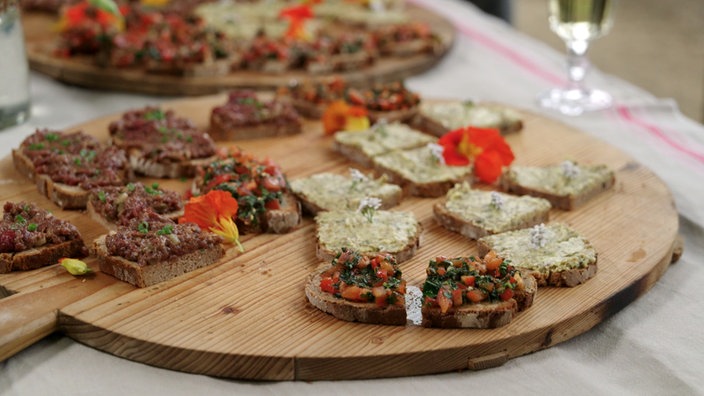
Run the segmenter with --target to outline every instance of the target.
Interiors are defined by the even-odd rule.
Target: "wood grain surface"
[[[305,71],[295,70],[279,74],[245,70],[236,71],[224,76],[213,76],[193,77],[148,73],[135,69],[103,68],[95,65],[90,57],[59,58],[52,54],[57,38],[55,17],[38,13],[27,13],[23,18],[27,52],[30,68],[66,83],[97,89],[135,92],[158,95],[196,95],[211,94],[234,88],[268,89],[285,86],[294,81],[319,81],[329,78],[334,74],[312,74]],[[382,57],[370,67],[352,70],[335,74],[343,76],[351,85],[366,85],[376,82],[397,81],[430,69],[450,50],[455,38],[455,28],[449,21],[438,15],[410,4],[407,9],[410,19],[429,23],[442,40],[442,50],[432,54],[422,54],[405,57]]]
[[[14,331],[15,339],[25,331],[23,346],[55,329],[80,342],[120,357],[175,370],[233,378],[277,380],[347,379],[404,376],[493,367],[515,357],[549,347],[584,333],[647,291],[669,266],[678,228],[678,218],[669,189],[652,172],[617,149],[555,121],[524,112],[525,130],[508,138],[519,164],[547,164],[569,159],[585,163],[606,163],[616,171],[616,186],[572,213],[553,209],[550,220],[565,222],[592,241],[600,256],[597,276],[576,288],[540,288],[534,305],[503,328],[487,330],[459,329],[429,329],[410,324],[398,327],[342,322],[314,308],[304,299],[304,278],[316,268],[314,223],[308,217],[296,231],[285,235],[244,235],[244,254],[231,248],[222,262],[149,288],[138,289],[100,273],[85,279],[75,278],[56,265],[29,272],[0,275],[0,288],[6,294],[19,293],[0,301],[0,334]],[[309,121],[302,136],[237,142],[246,150],[278,161],[290,179],[325,171],[346,173],[352,164],[334,153],[318,122]],[[454,256],[476,254],[476,243],[441,227],[432,216],[432,206],[438,199],[406,198],[397,210],[413,211],[424,227],[419,251],[411,260],[400,265],[410,285],[421,286],[428,261],[438,255]],[[15,172],[8,157],[0,163],[3,200],[32,200],[77,225],[88,242],[107,231],[79,211],[62,211],[37,193],[34,186]],[[224,94],[164,104],[205,127],[211,107],[224,101]],[[106,124],[117,115],[82,124],[82,129],[103,139],[107,137]],[[161,181],[162,185],[184,192],[189,181]],[[0,355],[11,356],[13,337],[4,337]],[[53,315],[57,323],[36,322],[36,315]],[[23,296],[26,303],[7,304]],[[90,257],[87,262],[97,271],[97,263]],[[26,326],[11,324],[13,318]]]

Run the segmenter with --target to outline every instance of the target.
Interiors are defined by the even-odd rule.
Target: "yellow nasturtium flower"
[[[84,275],[93,271],[91,269],[84,261],[78,259],[68,258],[60,258],[59,261],[60,265],[64,267],[70,274],[75,275]]]

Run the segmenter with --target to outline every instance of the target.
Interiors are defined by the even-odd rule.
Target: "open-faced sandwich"
[[[194,175],[196,167],[206,164],[214,160],[216,149],[214,142],[206,132],[196,127],[191,120],[177,116],[172,110],[165,110],[155,107],[146,107],[141,109],[126,111],[119,120],[114,121],[109,124],[109,131],[112,144],[125,150],[133,170],[137,173],[152,177],[163,178],[171,178],[190,177]]]
[[[454,258],[438,257],[430,262],[426,271],[427,277],[422,289],[424,299],[421,310],[423,319],[422,325],[426,327],[455,328],[493,328],[503,326],[509,323],[517,313],[531,306],[537,292],[537,282],[529,273],[520,271],[509,262],[493,252],[489,252],[481,258],[471,256]]]
[[[305,293],[311,304],[322,311],[342,320],[385,325],[406,325],[405,295],[406,284],[393,256],[388,254],[364,255],[356,251],[344,249],[332,260],[332,264],[310,274],[305,287]]]
[[[433,210],[435,217],[443,227],[472,239],[477,239],[483,236],[529,227],[549,221],[550,202],[544,199],[530,196],[515,196],[494,191],[487,191],[472,189],[469,183],[462,183],[454,186],[446,195],[444,202],[435,204]]]
[[[387,253],[393,255],[398,263],[409,260],[415,253],[420,244],[420,237],[423,228],[411,212],[378,210],[380,206],[380,200],[372,198],[366,198],[361,201],[358,210],[337,210],[320,212],[315,218],[317,229],[317,257],[324,261],[330,260],[336,256],[344,249],[350,249],[365,254]]]
[[[119,187],[102,187],[91,190],[88,198],[87,211],[92,218],[108,229],[114,230],[119,225],[127,225],[132,218],[139,217],[149,210],[175,221],[183,214],[183,201],[177,192],[161,189],[157,183],[147,185],[138,182]]]
[[[510,261],[515,267],[531,271],[535,276],[541,286],[563,286],[572,287],[585,282],[597,274],[597,252],[588,240],[564,224],[557,223],[548,225],[542,224],[529,228],[487,236],[478,240],[478,247],[480,256],[492,250],[498,255]]]
[[[372,33],[382,55],[404,56],[408,56],[427,53],[438,53],[442,51],[443,47],[441,39],[434,33],[429,25],[422,22],[415,21],[411,22],[388,24],[375,28]]]
[[[221,190],[229,192],[238,202],[239,207],[236,222],[241,233],[257,233],[261,232],[278,233],[286,233],[291,231],[301,222],[301,205],[291,192],[284,174],[279,166],[269,159],[260,160],[236,148],[232,148],[218,159],[199,169],[198,173],[193,182],[191,193],[195,196],[205,194],[212,190]]]
[[[363,131],[345,131],[337,132],[334,136],[333,148],[351,160],[365,166],[372,166],[374,157],[396,150],[403,150],[417,148],[438,141],[433,137],[411,128],[405,124],[397,122],[388,123],[384,122],[380,122],[375,124],[367,130]]]
[[[209,133],[215,140],[230,140],[251,139],[298,134],[303,130],[300,118],[297,112],[289,102],[276,99],[267,101],[260,99],[254,91],[248,90],[231,91],[226,103],[215,107],[211,110]]]
[[[383,177],[377,179],[368,176],[356,169],[350,169],[350,177],[332,173],[320,173],[304,178],[295,179],[290,182],[291,189],[301,202],[304,210],[314,215],[321,211],[340,210],[340,209],[353,210],[357,209],[364,198],[370,197],[379,199],[381,203],[380,209],[387,209],[399,204],[403,196],[401,188],[394,184],[387,183]]]
[[[512,165],[503,175],[500,182],[504,190],[513,193],[523,195],[530,195],[547,199],[554,207],[566,210],[572,210],[582,205],[594,197],[612,187],[615,182],[615,173],[605,165],[581,165],[571,161],[565,161],[558,165],[544,166],[526,166]]]
[[[425,132],[439,137],[452,130],[469,126],[497,129],[503,134],[520,131],[523,127],[523,123],[518,113],[508,108],[498,105],[477,103],[470,101],[440,101],[436,102],[424,102],[420,104],[418,113],[411,123],[414,127]]]
[[[39,191],[63,209],[82,209],[86,207],[89,189],[99,187],[124,185],[133,177],[124,151],[114,146],[103,146],[93,137],[82,132],[65,133],[60,131],[38,130],[23,140],[19,148],[12,150],[14,166],[19,172],[35,182]]]
[[[54,264],[61,258],[68,257],[81,257],[86,256],[88,252],[77,228],[68,222],[55,217],[51,213],[29,202],[6,202],[3,207],[4,211],[0,226],[0,274],[18,270],[30,270]]]
[[[140,217],[132,218],[126,226],[122,226],[96,239],[91,250],[98,260],[101,271],[138,287],[146,287],[165,281],[194,270],[217,262],[225,253],[220,236],[204,231],[197,225],[193,223],[178,224],[151,211],[147,211]]]

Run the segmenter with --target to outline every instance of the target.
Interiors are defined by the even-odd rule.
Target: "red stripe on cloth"
[[[673,148],[685,154],[702,163],[704,163],[704,154],[698,152],[690,149],[690,148],[674,140],[666,133],[661,129],[654,125],[646,122],[634,116],[628,107],[623,105],[617,105],[615,108],[619,116],[626,121],[638,126],[643,129],[644,129],[657,138]]]
[[[493,39],[487,35],[469,26],[462,20],[454,16],[442,14],[451,19],[456,28],[463,34],[473,39],[479,43],[510,60],[515,64],[538,77],[554,85],[564,85],[566,79],[544,69],[527,57],[507,46]],[[704,163],[704,154],[693,150],[672,139],[661,129],[638,118],[630,112],[626,106],[620,105],[616,105],[616,110],[618,115],[627,122],[639,127],[657,138],[674,149],[683,153],[691,157],[700,162]],[[438,3],[419,0],[407,0],[411,3],[428,8],[433,8],[433,5]],[[441,12],[436,6],[436,11]]]

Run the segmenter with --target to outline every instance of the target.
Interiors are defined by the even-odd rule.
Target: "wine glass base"
[[[613,101],[611,95],[604,91],[596,89],[566,89],[554,88],[542,93],[538,97],[539,104],[543,107],[556,110],[566,115],[576,116],[589,111],[601,110],[610,107]]]

